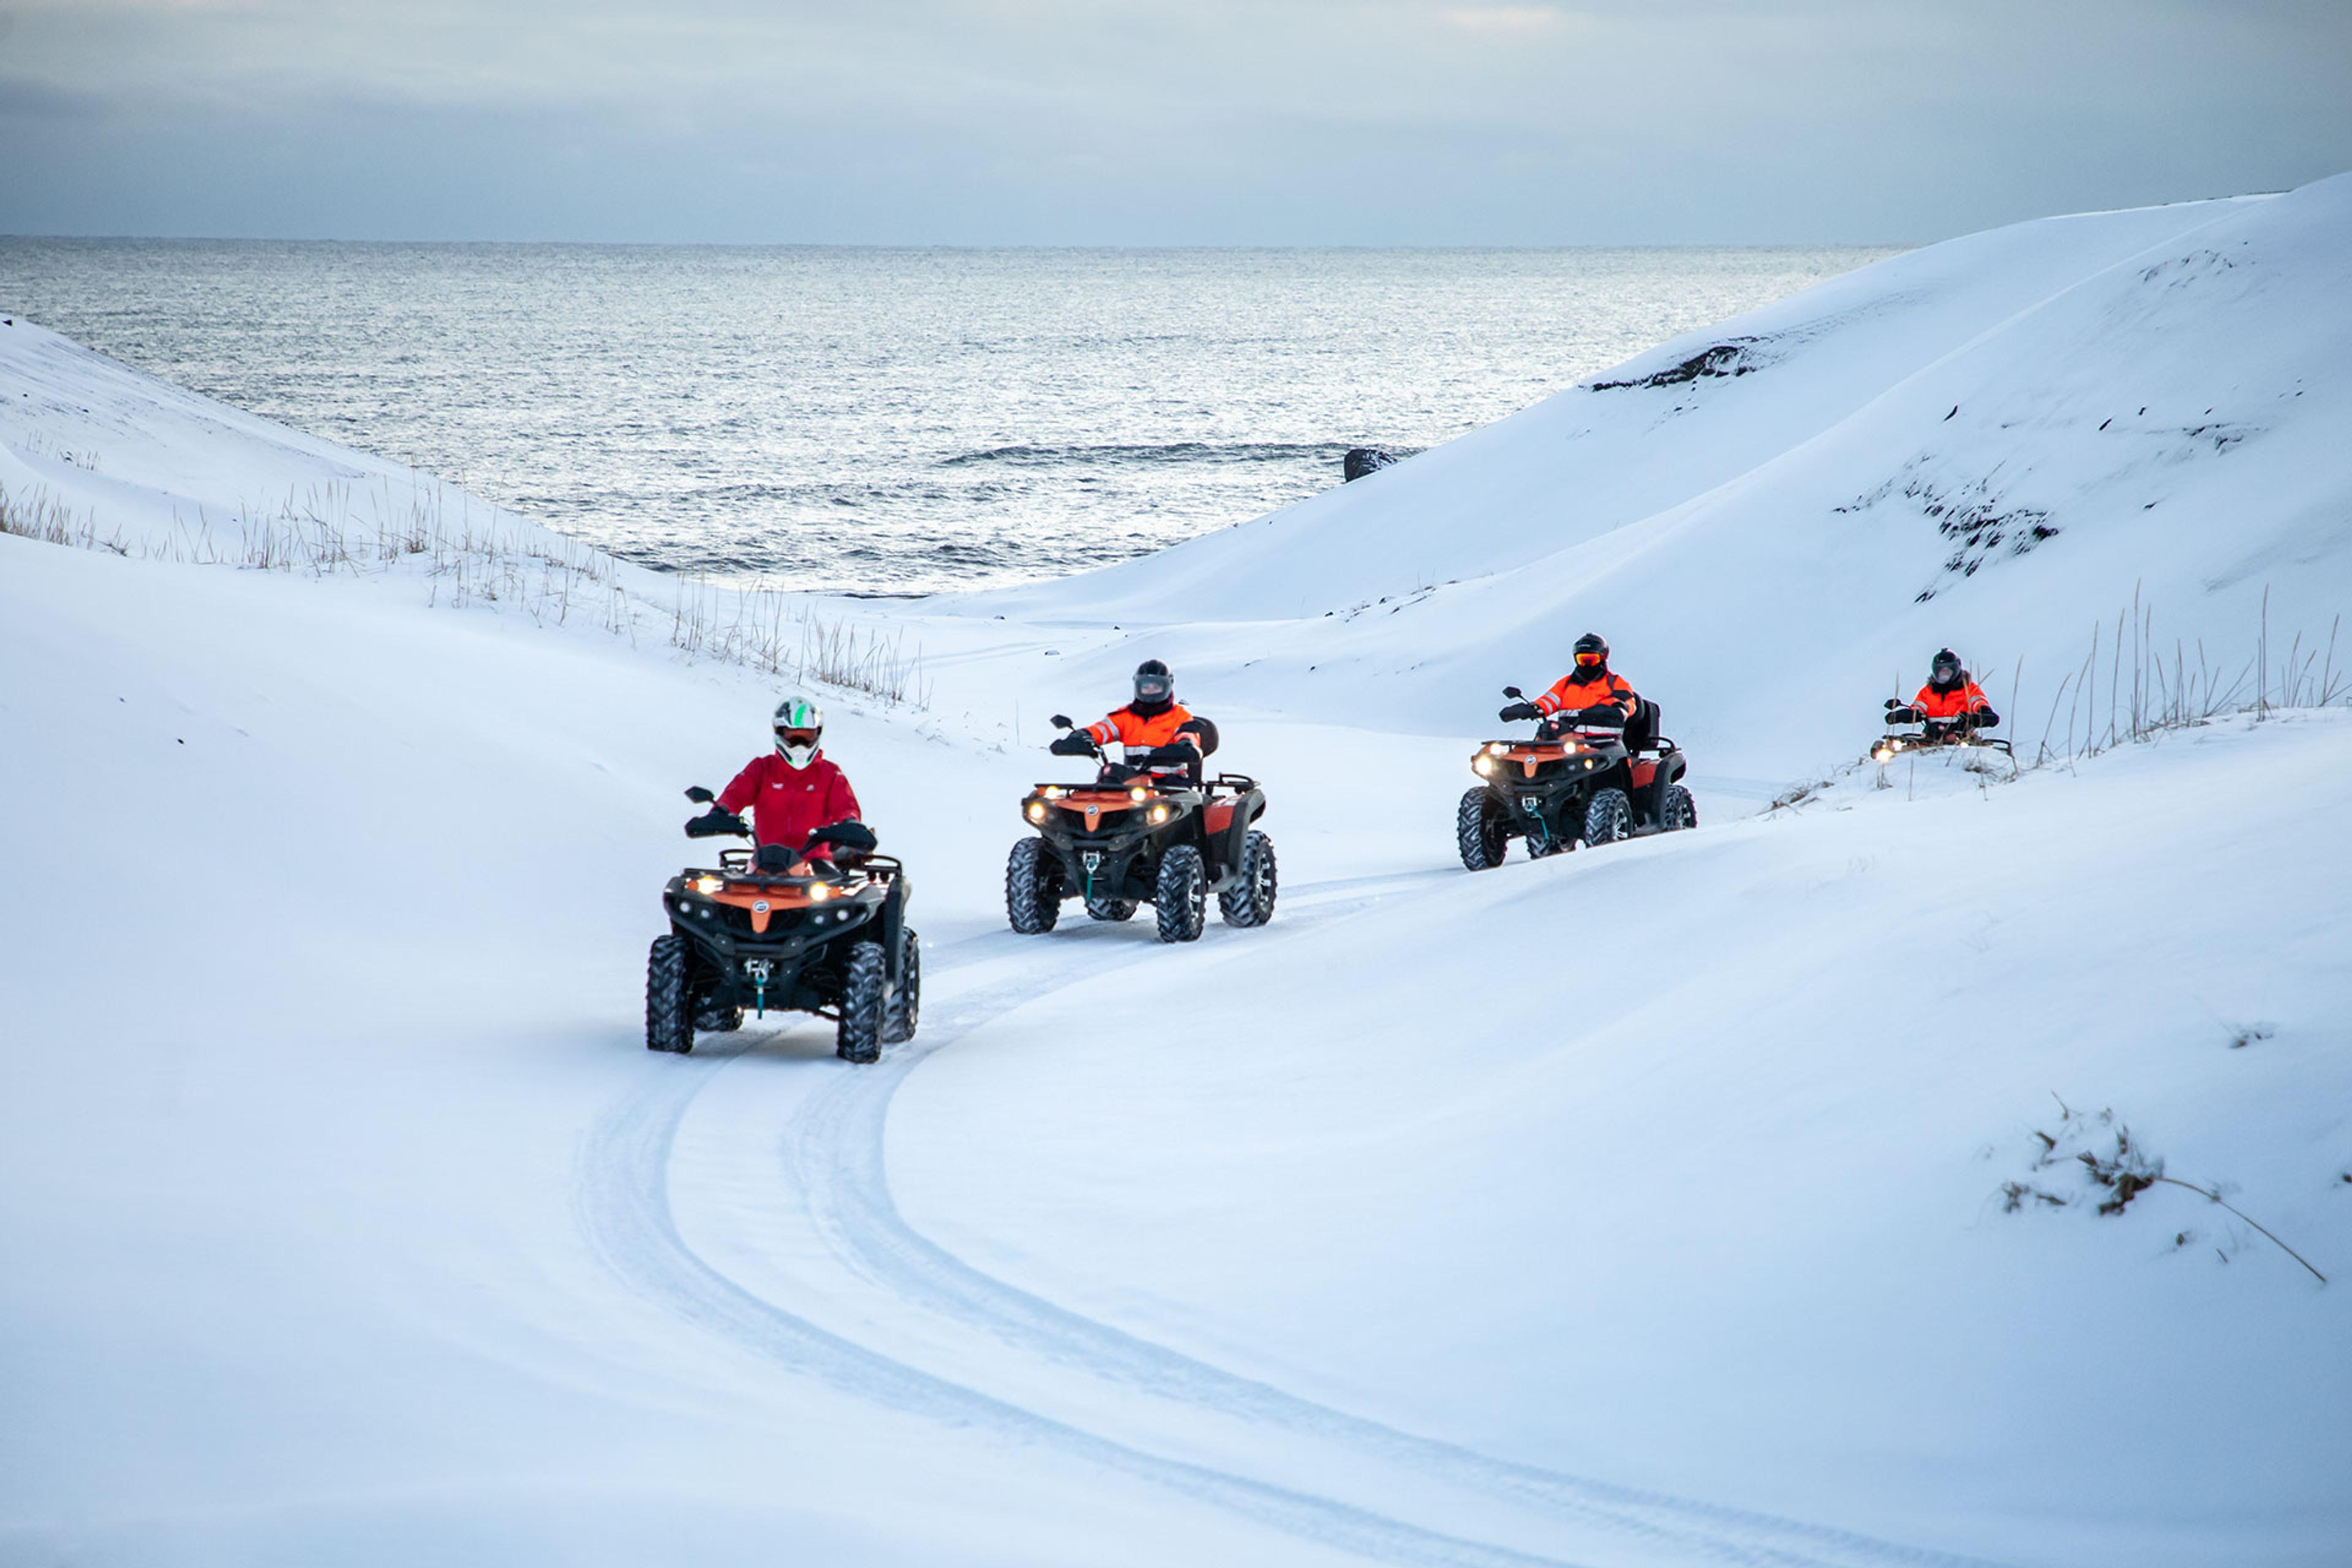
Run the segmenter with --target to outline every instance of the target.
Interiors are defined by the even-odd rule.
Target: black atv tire
[[[1116,898],[1088,893],[1085,897],[1085,908],[1089,918],[1097,921],[1122,922],[1131,919],[1138,907],[1137,900]]]
[[[688,996],[690,952],[687,940],[675,932],[655,939],[648,952],[646,1002],[646,1038],[647,1049],[685,1055],[693,1048],[694,1026]]]
[[[1239,873],[1234,881],[1218,894],[1221,915],[1226,924],[1238,928],[1260,928],[1271,921],[1278,888],[1278,874],[1275,852],[1268,836],[1254,829],[1246,834]]]
[[[1024,934],[1039,934],[1051,931],[1057,923],[1063,890],[1061,865],[1041,838],[1026,837],[1015,843],[1008,858],[1005,884],[1008,920],[1013,931]]]
[[[1633,816],[1629,799],[1624,791],[1614,787],[1606,787],[1593,792],[1587,805],[1583,836],[1585,844],[1595,847],[1630,837],[1633,829]]]
[[[837,1004],[837,1057],[844,1061],[864,1065],[879,1059],[886,1029],[887,977],[886,954],[879,942],[862,941],[851,944],[843,966],[843,989]]]
[[[1207,878],[1200,851],[1191,845],[1178,845],[1169,848],[1161,858],[1157,879],[1155,898],[1157,933],[1162,943],[1197,941],[1204,929]]]
[[[883,1036],[884,1044],[903,1043],[915,1037],[919,1022],[921,972],[920,946],[918,934],[910,926],[902,931],[898,982],[887,1007]]]
[[[1501,865],[1507,853],[1509,836],[1505,814],[1484,786],[1475,786],[1465,792],[1457,807],[1457,849],[1464,867],[1474,871]]]
[[[1694,797],[1684,785],[1675,784],[1668,787],[1664,807],[1663,828],[1669,831],[1695,828],[1698,824]]]

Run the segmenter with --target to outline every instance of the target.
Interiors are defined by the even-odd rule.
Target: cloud
[[[171,218],[208,233],[492,236],[604,237],[1462,242],[1913,240],[2037,212],[2283,185],[2352,164],[2352,7],[2322,0],[2077,0],[2076,4],[1866,0],[878,0],[852,6],[805,0],[36,0],[18,4],[1,100],[22,149],[0,160],[0,229],[107,232]],[[434,169],[439,199],[372,196],[361,183],[406,191],[410,168]]]

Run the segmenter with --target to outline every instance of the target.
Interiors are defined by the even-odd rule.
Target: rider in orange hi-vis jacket
[[[1952,649],[1939,649],[1931,667],[1931,679],[1906,706],[1890,698],[1885,703],[1889,723],[1924,722],[1930,736],[1937,738],[1997,725],[2000,720]]]
[[[1532,703],[1515,703],[1499,715],[1505,721],[1564,714],[1589,727],[1622,727],[1633,717],[1637,700],[1633,687],[1608,668],[1609,646],[1597,633],[1587,633],[1577,640],[1572,650],[1576,667]]]
[[[1213,732],[1208,723],[1174,700],[1172,676],[1165,663],[1149,658],[1135,671],[1135,700],[1094,724],[1056,740],[1049,749],[1060,754],[1079,755],[1115,742],[1127,746],[1130,763],[1154,769],[1178,769],[1196,773],[1207,751],[1203,737]]]

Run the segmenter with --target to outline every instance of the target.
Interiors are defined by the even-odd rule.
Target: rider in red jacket
[[[739,814],[751,808],[757,844],[783,846],[797,857],[803,855],[810,835],[819,828],[860,818],[860,806],[844,773],[819,751],[823,721],[822,710],[805,700],[791,699],[779,705],[773,717],[774,752],[754,758],[718,796],[718,809]],[[804,850],[808,859],[831,858],[830,847],[822,844]]]

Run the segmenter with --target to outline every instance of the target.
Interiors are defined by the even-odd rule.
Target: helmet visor
[[[1139,674],[1135,679],[1134,689],[1137,700],[1148,702],[1157,702],[1168,700],[1172,691],[1172,678],[1167,675],[1152,674]]]
[[[1600,650],[1582,650],[1575,653],[1574,658],[1577,666],[1583,668],[1591,668],[1600,666],[1604,660],[1604,656]]]

